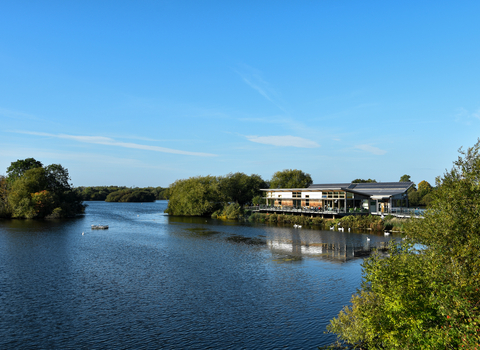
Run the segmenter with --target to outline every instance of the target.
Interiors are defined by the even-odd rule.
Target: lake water
[[[226,222],[210,219],[169,217],[163,214],[167,201],[158,201],[154,203],[118,203],[90,202],[84,217],[63,221],[30,221],[12,220],[0,221],[0,349],[315,349],[334,340],[333,336],[324,334],[326,324],[347,304],[361,281],[361,259],[342,258],[342,253],[329,255],[323,243],[339,246],[368,244],[386,240],[383,236],[371,236],[371,242],[367,244],[365,234]],[[109,224],[109,230],[91,230],[91,224]]]

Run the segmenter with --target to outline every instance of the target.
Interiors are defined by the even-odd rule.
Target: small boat
[[[100,229],[104,230],[109,228],[109,226],[107,225],[91,225],[91,229]]]

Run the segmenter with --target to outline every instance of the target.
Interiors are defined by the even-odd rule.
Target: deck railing
[[[293,213],[316,214],[341,214],[352,215],[359,214],[386,215],[391,215],[399,217],[423,217],[426,209],[412,208],[408,208],[396,207],[383,210],[385,211],[370,212],[363,208],[333,208],[311,207],[306,207],[296,208],[292,206],[282,206],[260,205],[255,206],[246,206],[245,209],[252,210],[257,210],[273,212],[277,212],[277,211]]]

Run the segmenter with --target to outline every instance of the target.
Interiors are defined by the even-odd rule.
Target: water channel
[[[0,220],[0,348],[6,349],[312,349],[332,342],[335,338],[324,333],[328,321],[337,314],[360,285],[362,259],[348,255],[348,247],[372,244],[394,238],[371,234],[353,233],[231,222],[200,218],[167,217],[163,212],[167,204],[166,200],[153,203],[118,203],[90,202],[85,215],[77,219],[36,221]],[[91,224],[109,224],[109,230],[91,230]],[[333,246],[346,248],[345,254],[340,250],[336,253],[326,249]]]

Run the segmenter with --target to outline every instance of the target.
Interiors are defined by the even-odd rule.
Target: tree
[[[222,200],[226,202],[234,202],[242,206],[246,203],[251,202],[254,197],[260,195],[261,193],[260,189],[266,188],[267,184],[265,182],[259,175],[253,174],[249,176],[243,173],[238,172],[236,173],[231,173],[219,179],[219,191],[226,197]]]
[[[10,212],[9,204],[8,203],[8,187],[7,180],[5,176],[0,175],[0,218],[2,218],[9,217],[11,213]]]
[[[418,191],[419,191],[425,194],[429,193],[433,188],[427,181],[423,180],[418,185]]]
[[[399,182],[411,182],[411,178],[410,175],[405,174],[400,178]]]
[[[219,191],[219,179],[213,176],[200,176],[187,179],[178,180],[169,186],[168,193],[169,199],[168,208],[164,211],[170,215],[199,216],[209,216],[214,212],[221,207],[221,203],[218,199],[223,197]]]
[[[313,182],[310,174],[304,173],[303,171],[295,169],[294,170],[290,169],[284,169],[286,170],[275,172],[270,182],[270,188],[306,188],[310,186]]]
[[[9,182],[11,183],[20,177],[28,170],[36,168],[43,167],[43,164],[39,161],[38,161],[33,158],[26,158],[28,159],[20,160],[15,161],[17,162],[12,162],[11,164],[7,169],[7,177]]]
[[[50,191],[58,195],[63,192],[72,190],[72,186],[69,182],[70,178],[68,170],[59,164],[52,164],[45,167],[45,174],[47,181],[47,186]]]
[[[73,189],[69,182],[68,170],[57,164],[53,164],[46,167],[42,167],[42,163],[32,158],[22,160],[13,161],[8,169],[8,185],[5,190],[8,204],[8,211],[11,216],[15,218],[43,218],[47,216],[53,215],[57,217],[68,217],[73,216],[84,211],[81,195]]]
[[[9,204],[12,209],[12,217],[17,218],[29,218],[44,217],[45,211],[37,212],[37,202],[33,197],[34,194],[45,190],[47,184],[45,174],[45,169],[42,167],[37,167],[25,171],[22,176],[16,179],[11,186],[8,197]]]
[[[373,179],[370,179],[370,178],[366,180],[364,179],[356,179],[351,182],[353,183],[377,183],[377,181]]]
[[[406,226],[407,239],[398,247],[393,246],[389,257],[373,256],[364,262],[364,274],[362,286],[358,294],[352,298],[352,307],[346,307],[328,327],[329,331],[337,334],[340,340],[348,344],[373,349],[473,349],[480,344],[480,276],[478,272],[480,268],[480,197],[480,141],[466,151],[459,149],[460,155],[452,169],[436,180],[437,190],[430,192],[432,203],[423,220],[411,220]]]

